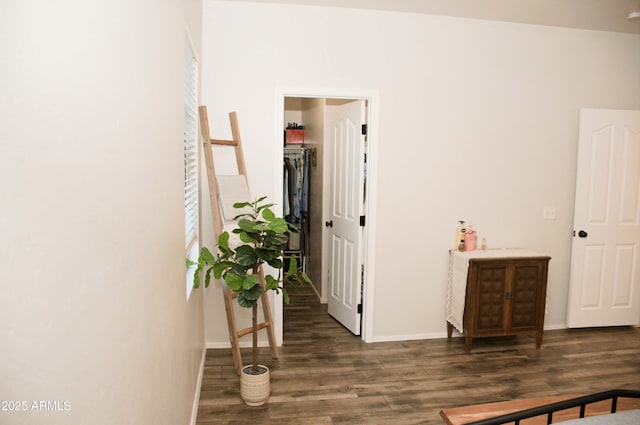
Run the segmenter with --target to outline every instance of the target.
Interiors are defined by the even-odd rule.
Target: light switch
[[[543,213],[543,219],[546,220],[555,220],[556,218],[556,206],[544,206]]]

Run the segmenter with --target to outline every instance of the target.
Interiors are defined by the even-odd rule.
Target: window
[[[198,72],[197,61],[189,35],[185,32],[184,61],[183,67],[184,79],[184,196],[185,218],[185,246],[186,256],[193,261],[197,259],[199,248],[199,203],[198,170],[199,166],[198,155],[198,128],[197,95]],[[186,274],[186,290],[188,299],[193,287],[193,267],[189,267]]]

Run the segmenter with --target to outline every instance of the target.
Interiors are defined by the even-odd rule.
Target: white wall
[[[223,135],[227,111],[238,111],[253,193],[275,195],[279,177],[276,94],[278,87],[351,88],[379,91],[379,142],[378,169],[374,340],[444,336],[448,250],[452,248],[456,223],[461,218],[475,225],[480,237],[486,236],[490,247],[527,247],[551,255],[546,327],[563,327],[565,323],[575,182],[578,117],[579,107],[640,109],[640,36],[425,15],[362,10],[204,0],[203,98]],[[206,329],[208,343],[227,341],[223,310],[219,308],[217,326]],[[553,222],[541,219],[544,205],[556,205],[558,218]]]
[[[26,1],[3,3],[0,9],[0,46],[4,64],[0,69],[0,298],[0,400],[26,402],[26,411],[0,411],[0,424],[186,424],[191,421],[204,345],[202,292],[195,291],[187,302],[185,291],[182,134],[183,118],[183,48],[186,21],[199,50],[201,43],[201,2],[197,0],[154,2],[135,0],[91,1]],[[32,402],[48,401],[47,411],[35,410]]]

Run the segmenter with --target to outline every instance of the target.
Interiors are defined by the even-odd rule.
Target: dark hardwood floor
[[[230,349],[207,350],[197,424],[294,424],[298,425],[353,424],[443,424],[438,412],[443,408],[532,397],[596,392],[616,388],[640,389],[640,328],[617,328],[545,331],[541,350],[535,350],[535,336],[476,339],[470,355],[464,355],[464,338],[392,342],[366,344],[332,319],[309,288],[291,294],[291,304],[285,307],[284,343],[278,359],[271,359],[268,348],[261,348],[261,361],[271,368],[271,397],[264,406],[251,408],[244,405],[239,396],[239,379],[234,370]],[[251,351],[243,349],[243,359],[248,359]]]

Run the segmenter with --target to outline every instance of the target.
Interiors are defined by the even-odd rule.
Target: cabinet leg
[[[540,331],[536,333],[536,347],[538,350],[541,346],[542,341],[543,333],[544,332]]]
[[[449,322],[448,321],[446,322],[447,326],[447,339],[450,341],[452,339],[453,325]]]
[[[465,333],[465,354],[470,354],[472,343],[472,339],[466,331]]]

